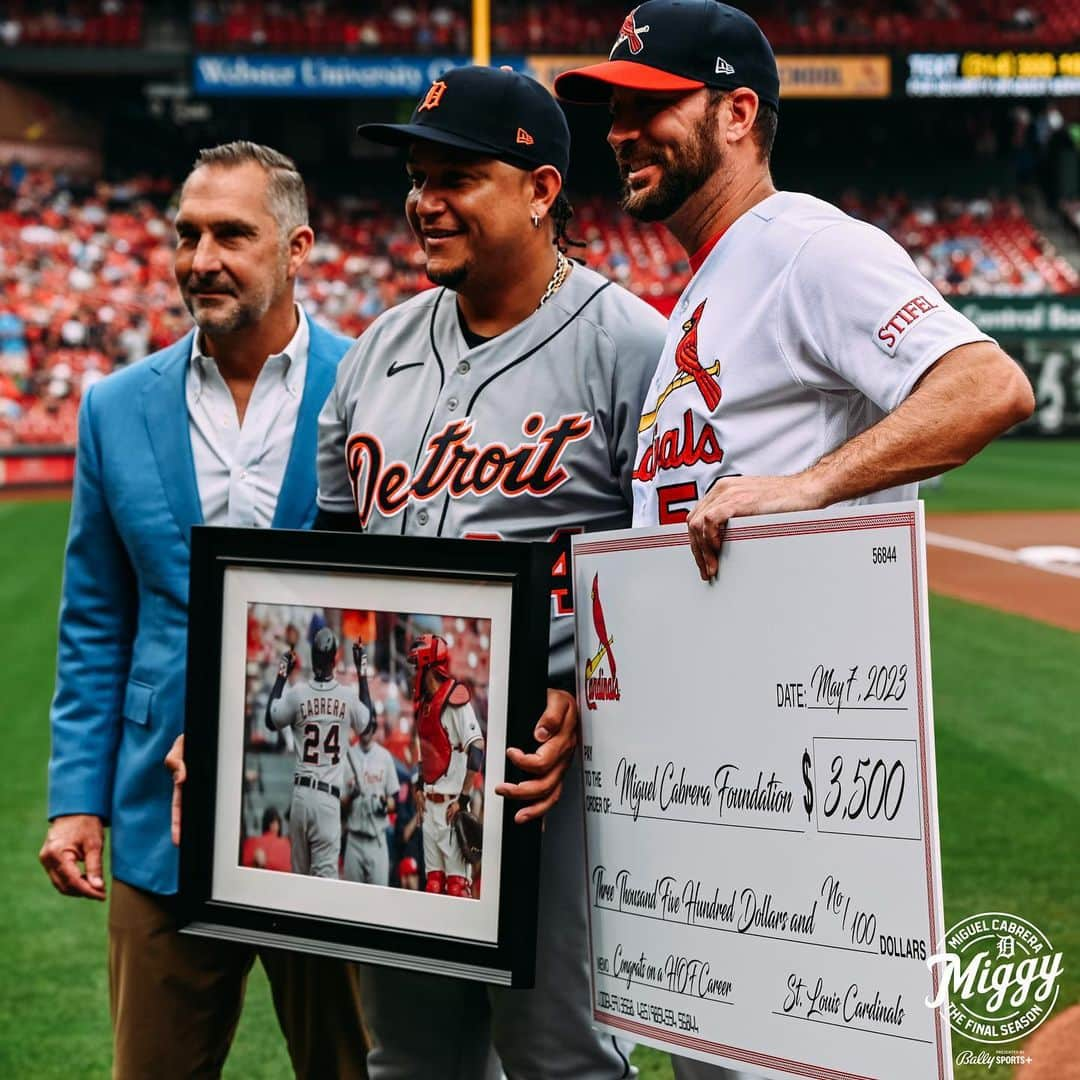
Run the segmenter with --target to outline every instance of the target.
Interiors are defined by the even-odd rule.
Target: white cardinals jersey
[[[288,686],[279,698],[270,704],[270,719],[277,729],[292,727],[297,758],[296,773],[340,788],[343,782],[344,760],[349,744],[349,728],[361,732],[368,722],[368,710],[358,699],[355,688],[349,689],[340,685],[333,679],[322,681],[313,679]]]
[[[880,230],[806,194],[780,192],[762,201],[735,221],[709,252],[684,291],[670,319],[664,350],[643,408],[634,474],[634,525],[644,526],[681,521],[718,478],[739,475],[789,475],[803,470],[883,418],[906,398],[921,375],[946,352],[963,344],[990,339],[942,298],[897,243]],[[916,484],[870,494],[856,503],[915,498]]]

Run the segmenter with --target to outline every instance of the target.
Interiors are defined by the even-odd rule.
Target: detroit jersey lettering
[[[350,728],[359,732],[368,724],[367,708],[357,699],[355,691],[341,686],[333,679],[324,682],[312,679],[290,685],[270,707],[270,720],[279,730],[292,727],[297,759],[295,772],[337,787],[342,787],[345,757],[349,744]]]
[[[562,287],[535,313],[494,339],[469,349],[460,328],[455,293],[432,288],[382,314],[346,355],[320,419],[319,505],[330,512],[356,512],[365,530],[378,533],[548,541],[569,533],[620,528],[630,524],[630,482],[642,399],[663,343],[664,319],[641,300],[582,265],[575,265]],[[571,612],[566,592],[553,611],[553,669],[565,676],[572,672],[572,620],[558,617]]]
[[[633,478],[635,526],[680,522],[719,477],[737,475],[789,475],[803,470],[896,408],[934,361],[955,347],[988,338],[941,297],[898,244],[884,233],[811,196],[780,191],[743,214],[720,239],[689,282],[670,319],[663,352],[642,411]],[[915,498],[915,484],[866,496],[857,503]]]

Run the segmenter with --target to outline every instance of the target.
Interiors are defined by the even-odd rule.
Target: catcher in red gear
[[[484,742],[467,687],[451,676],[448,644],[439,636],[425,633],[413,642],[407,657],[414,670],[413,700],[419,773],[415,786],[416,809],[421,821],[426,871],[425,891],[463,897],[472,897],[472,869],[480,863],[482,852],[482,824],[469,810],[470,794],[482,779],[484,760]]]

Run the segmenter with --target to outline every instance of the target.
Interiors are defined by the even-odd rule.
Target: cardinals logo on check
[[[715,411],[721,400],[722,392],[717,379],[721,367],[719,359],[706,369],[700,361],[698,349],[698,328],[707,300],[703,300],[694,310],[690,317],[682,324],[683,336],[676,347],[674,357],[678,373],[658,396],[655,408],[643,414],[639,426],[639,434],[652,427],[661,408],[670,394],[692,383],[698,387],[709,413]]]
[[[636,7],[625,17],[616,41],[609,55],[609,59],[613,56],[616,50],[625,42],[627,43],[631,54],[636,55],[642,52],[645,46],[642,36],[650,30],[649,24],[638,28],[635,21]]]
[[[596,653],[585,662],[585,698],[587,707],[591,710],[596,710],[598,700],[620,700],[621,696],[617,678],[616,663],[613,650],[614,637],[608,634],[599,593],[598,575],[594,575],[591,591],[592,611],[594,627],[599,643]],[[608,670],[604,670],[605,658]]]

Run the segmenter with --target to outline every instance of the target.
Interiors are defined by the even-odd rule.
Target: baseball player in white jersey
[[[415,671],[413,700],[419,774],[416,780],[416,801],[421,820],[427,892],[463,897],[472,897],[470,865],[452,826],[455,817],[467,808],[477,778],[482,776],[484,742],[468,688],[454,679],[449,671],[449,648],[444,638],[424,633],[411,646],[408,657]]]
[[[370,709],[334,679],[338,642],[330,627],[321,627],[312,641],[312,679],[284,688],[296,656],[290,651],[282,657],[266,711],[266,725],[274,730],[292,729],[297,759],[289,824],[292,869],[294,873],[337,879],[341,836],[341,800],[345,758],[351,730],[361,732],[368,724]]]
[[[494,69],[451,70],[429,88],[408,125],[367,125],[361,134],[409,146],[407,216],[423,247],[429,278],[442,285],[381,314],[348,355],[320,421],[319,524],[394,534],[547,540],[575,532],[627,526],[631,510],[630,480],[642,399],[663,343],[663,320],[642,301],[566,257],[562,250],[569,205],[560,191],[569,156],[569,133],[563,115],[546,90],[528,78]],[[554,582],[549,704],[535,732],[541,747],[534,755],[508,750],[510,762],[537,778],[496,788],[499,795],[532,800],[517,815],[518,821],[548,811],[543,845],[536,989],[513,991],[387,969],[365,969],[367,1019],[376,1044],[368,1060],[372,1078],[482,1076],[488,1045],[493,1041],[508,1077],[613,1078],[632,1074],[621,1045],[591,1029],[579,769],[567,769],[575,739],[572,606],[565,546],[553,549]]]
[[[664,220],[689,254],[694,274],[674,309],[660,361],[644,405],[634,472],[634,524],[651,525],[687,520],[694,554],[703,579],[715,577],[724,525],[732,517],[821,507],[837,503],[914,496],[914,482],[960,463],[1034,408],[1024,372],[969,321],[950,307],[889,237],[811,196],[774,190],[768,165],[779,109],[779,79],[771,46],[750,16],[715,0],[647,0],[624,17],[608,62],[563,73],[555,91],[568,100],[608,104],[613,118],[608,137],[623,176],[623,208],[641,220]],[[747,1076],[678,1058],[674,1066],[679,1077]]]

